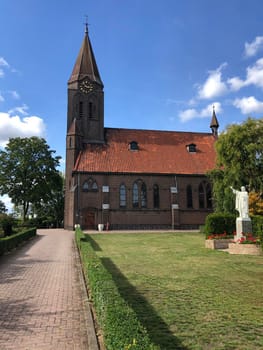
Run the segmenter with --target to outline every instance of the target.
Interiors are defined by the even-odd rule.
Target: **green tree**
[[[217,161],[217,167],[208,174],[213,183],[213,194],[216,211],[229,212],[234,212],[234,201],[232,192],[229,187],[232,186],[238,190],[242,186],[246,186],[247,190],[259,193],[263,193],[263,119],[255,119],[249,118],[243,123],[228,126],[225,132],[220,135],[216,143]]]
[[[43,219],[47,225],[52,225],[55,227],[61,227],[63,222],[64,216],[64,177],[61,173],[57,180],[57,185],[50,191],[49,196],[45,203],[42,201],[36,205],[35,212],[37,214],[37,218]]]
[[[45,203],[50,197],[50,193],[58,185],[60,176],[56,168],[59,164],[60,156],[52,157],[55,151],[51,150],[44,139],[36,137],[28,138],[11,138],[3,151],[0,151],[0,195],[8,194],[12,201],[17,206],[22,206],[23,216],[23,222],[27,216],[30,205],[36,206],[41,202]]]

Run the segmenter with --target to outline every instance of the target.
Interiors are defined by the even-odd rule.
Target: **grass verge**
[[[147,331],[152,342],[164,350],[188,349],[199,350],[213,349],[220,350],[258,350],[263,348],[263,257],[230,255],[224,252],[215,251],[204,248],[204,236],[200,234],[146,233],[138,234],[103,234],[93,235],[86,238],[101,261],[105,269],[112,277],[118,292],[134,312],[140,322]],[[115,299],[108,299],[105,304],[113,304]],[[121,350],[126,348],[116,346],[113,350]],[[137,347],[141,350],[148,349],[143,347]],[[119,314],[119,318],[122,312],[120,307]]]

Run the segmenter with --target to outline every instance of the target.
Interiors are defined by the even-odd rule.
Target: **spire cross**
[[[89,27],[88,21],[88,17],[86,14],[85,18],[86,16],[86,20],[84,24],[85,26],[85,34],[88,34],[88,25]]]

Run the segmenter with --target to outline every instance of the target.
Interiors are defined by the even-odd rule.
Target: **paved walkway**
[[[60,229],[38,230],[38,236],[15,251],[0,258],[0,350],[7,350],[54,350],[98,350],[94,328],[82,276],[80,270],[79,260],[74,243],[74,233]]]

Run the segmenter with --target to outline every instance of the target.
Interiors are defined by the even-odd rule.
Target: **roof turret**
[[[215,111],[215,107],[213,105],[213,111],[212,118],[210,123],[210,127],[214,136],[217,136],[218,134],[219,123],[217,118],[216,115]]]

